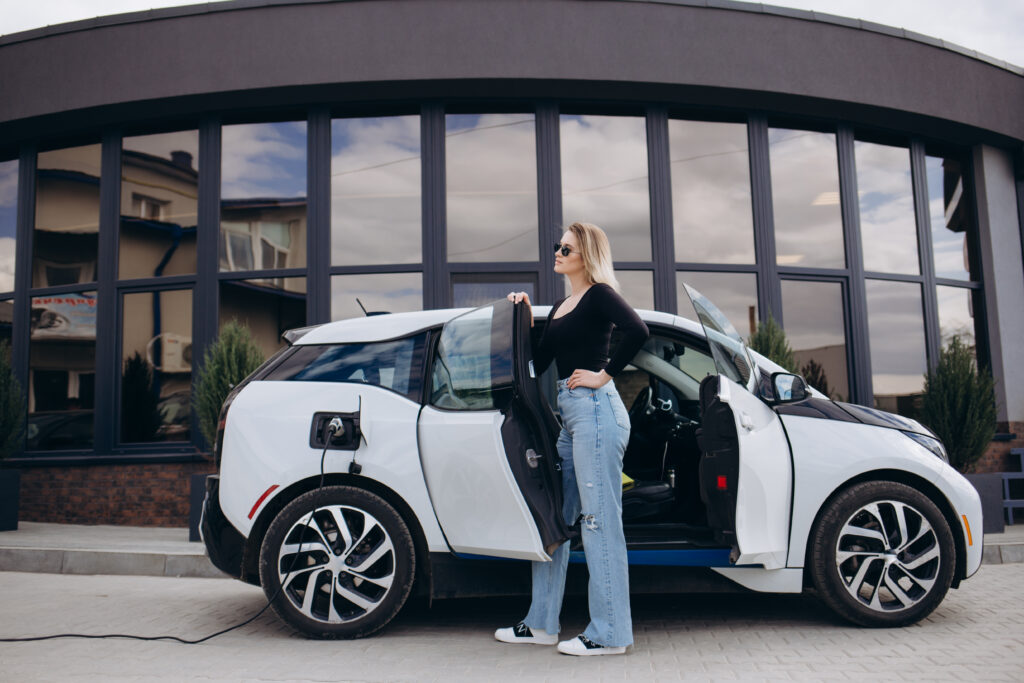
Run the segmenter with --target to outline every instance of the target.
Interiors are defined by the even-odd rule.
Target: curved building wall
[[[35,519],[172,522],[180,517],[184,475],[207,467],[197,453],[207,448],[188,405],[195,366],[224,324],[235,318],[248,326],[266,355],[276,350],[283,330],[371,312],[476,305],[520,288],[545,305],[564,295],[550,246],[572,220],[592,220],[607,229],[626,298],[636,307],[690,314],[680,284],[688,281],[716,301],[746,335],[769,316],[783,324],[795,351],[796,369],[832,396],[916,416],[925,370],[952,336],[961,336],[998,375],[1004,429],[1024,433],[1024,375],[1012,358],[1012,341],[1024,329],[1020,183],[1024,78],[1018,70],[885,27],[739,3],[725,9],[675,2],[466,2],[377,0],[368,2],[257,2],[170,9],[48,28],[0,39],[0,90],[17,94],[0,102],[0,336],[11,340],[14,371],[27,389],[28,439],[17,461],[30,465],[26,508]],[[53,508],[47,491],[116,472],[128,491],[155,465],[163,477],[178,471],[168,519],[145,490],[101,513],[73,502]],[[983,467],[1003,469],[1005,456],[997,448]],[[647,381],[637,376],[618,388],[627,394]]]

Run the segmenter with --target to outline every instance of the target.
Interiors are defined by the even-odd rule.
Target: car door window
[[[498,397],[503,390],[511,388],[513,379],[513,362],[511,332],[512,306],[496,305],[475,309],[448,322],[442,333],[432,362],[430,403],[438,408],[460,410],[492,410],[498,407]]]

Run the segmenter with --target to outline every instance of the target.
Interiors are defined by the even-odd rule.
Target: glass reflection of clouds
[[[926,169],[935,273],[936,277],[964,280],[970,280],[967,236],[969,225],[963,187],[963,178],[959,163],[954,160],[926,156]]]
[[[868,279],[866,283],[869,333],[874,392],[876,396],[903,396],[919,393],[923,386],[923,375],[926,369],[926,354],[921,292],[920,284],[874,280]]]
[[[675,261],[681,262],[734,263],[753,263],[755,258],[746,124],[669,120],[669,132],[675,250]]]
[[[943,346],[949,343],[954,336],[958,336],[963,344],[973,348],[975,344],[975,322],[973,312],[974,298],[977,294],[975,290],[957,287],[943,286],[937,286],[938,313],[940,332],[940,342]]]
[[[306,263],[306,122],[279,123],[225,125],[222,130],[222,157],[221,224],[219,259],[220,271],[243,271],[257,269],[303,268]]]
[[[777,263],[782,266],[793,266],[827,268],[843,268],[845,264],[841,213],[840,209],[838,161],[835,135],[827,133],[781,129],[769,129],[769,136],[772,197],[774,216]]]
[[[751,273],[722,273],[712,272],[678,271],[676,275],[679,315],[698,323],[696,315],[682,286],[686,282],[710,300],[726,317],[745,340],[756,330],[757,316],[757,288],[755,275]]]
[[[835,398],[845,400],[849,395],[849,389],[842,289],[840,283],[783,280],[781,284],[784,326],[787,338],[794,352],[794,358],[797,364],[795,371],[804,376],[811,385]],[[818,368],[818,377],[811,372],[811,360]]]
[[[561,115],[560,130],[563,219],[566,224],[579,221],[593,223],[601,227],[608,235],[615,261],[648,261],[652,258],[650,233],[648,164],[645,119],[640,117],[593,116]]]
[[[653,273],[649,271],[624,271],[618,270],[614,272],[620,284],[622,297],[634,308],[654,310]]]
[[[535,261],[538,257],[537,222],[537,199],[535,123],[533,114],[488,114],[484,115],[446,115],[447,252],[450,261]]]
[[[860,209],[861,236],[865,271],[920,274],[909,153],[908,149],[858,141],[854,144]]]
[[[18,160],[0,161],[0,292],[14,291],[14,280],[16,245],[16,229],[18,174]]]
[[[333,265],[352,265],[418,263],[422,260],[420,129],[419,116],[337,119],[332,122],[331,200],[331,261]]]
[[[124,138],[122,156],[120,225],[119,238],[119,278],[188,274],[195,273],[198,187],[198,130]]]
[[[369,312],[386,312],[393,313],[423,310],[422,273],[377,273],[369,274],[338,275],[331,278],[331,321],[366,316],[361,305]]]

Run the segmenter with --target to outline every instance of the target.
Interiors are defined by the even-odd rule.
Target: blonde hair
[[[584,268],[587,278],[592,284],[603,283],[612,287],[616,292],[620,292],[620,285],[614,273],[610,244],[606,234],[600,227],[589,223],[574,222],[565,229],[575,236],[584,264]]]

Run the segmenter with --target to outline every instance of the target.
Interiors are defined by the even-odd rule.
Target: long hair
[[[608,284],[617,292],[621,291],[620,285],[614,273],[610,244],[606,234],[600,227],[589,223],[574,222],[565,229],[575,235],[584,264],[585,273],[588,279],[592,284],[603,283]]]

